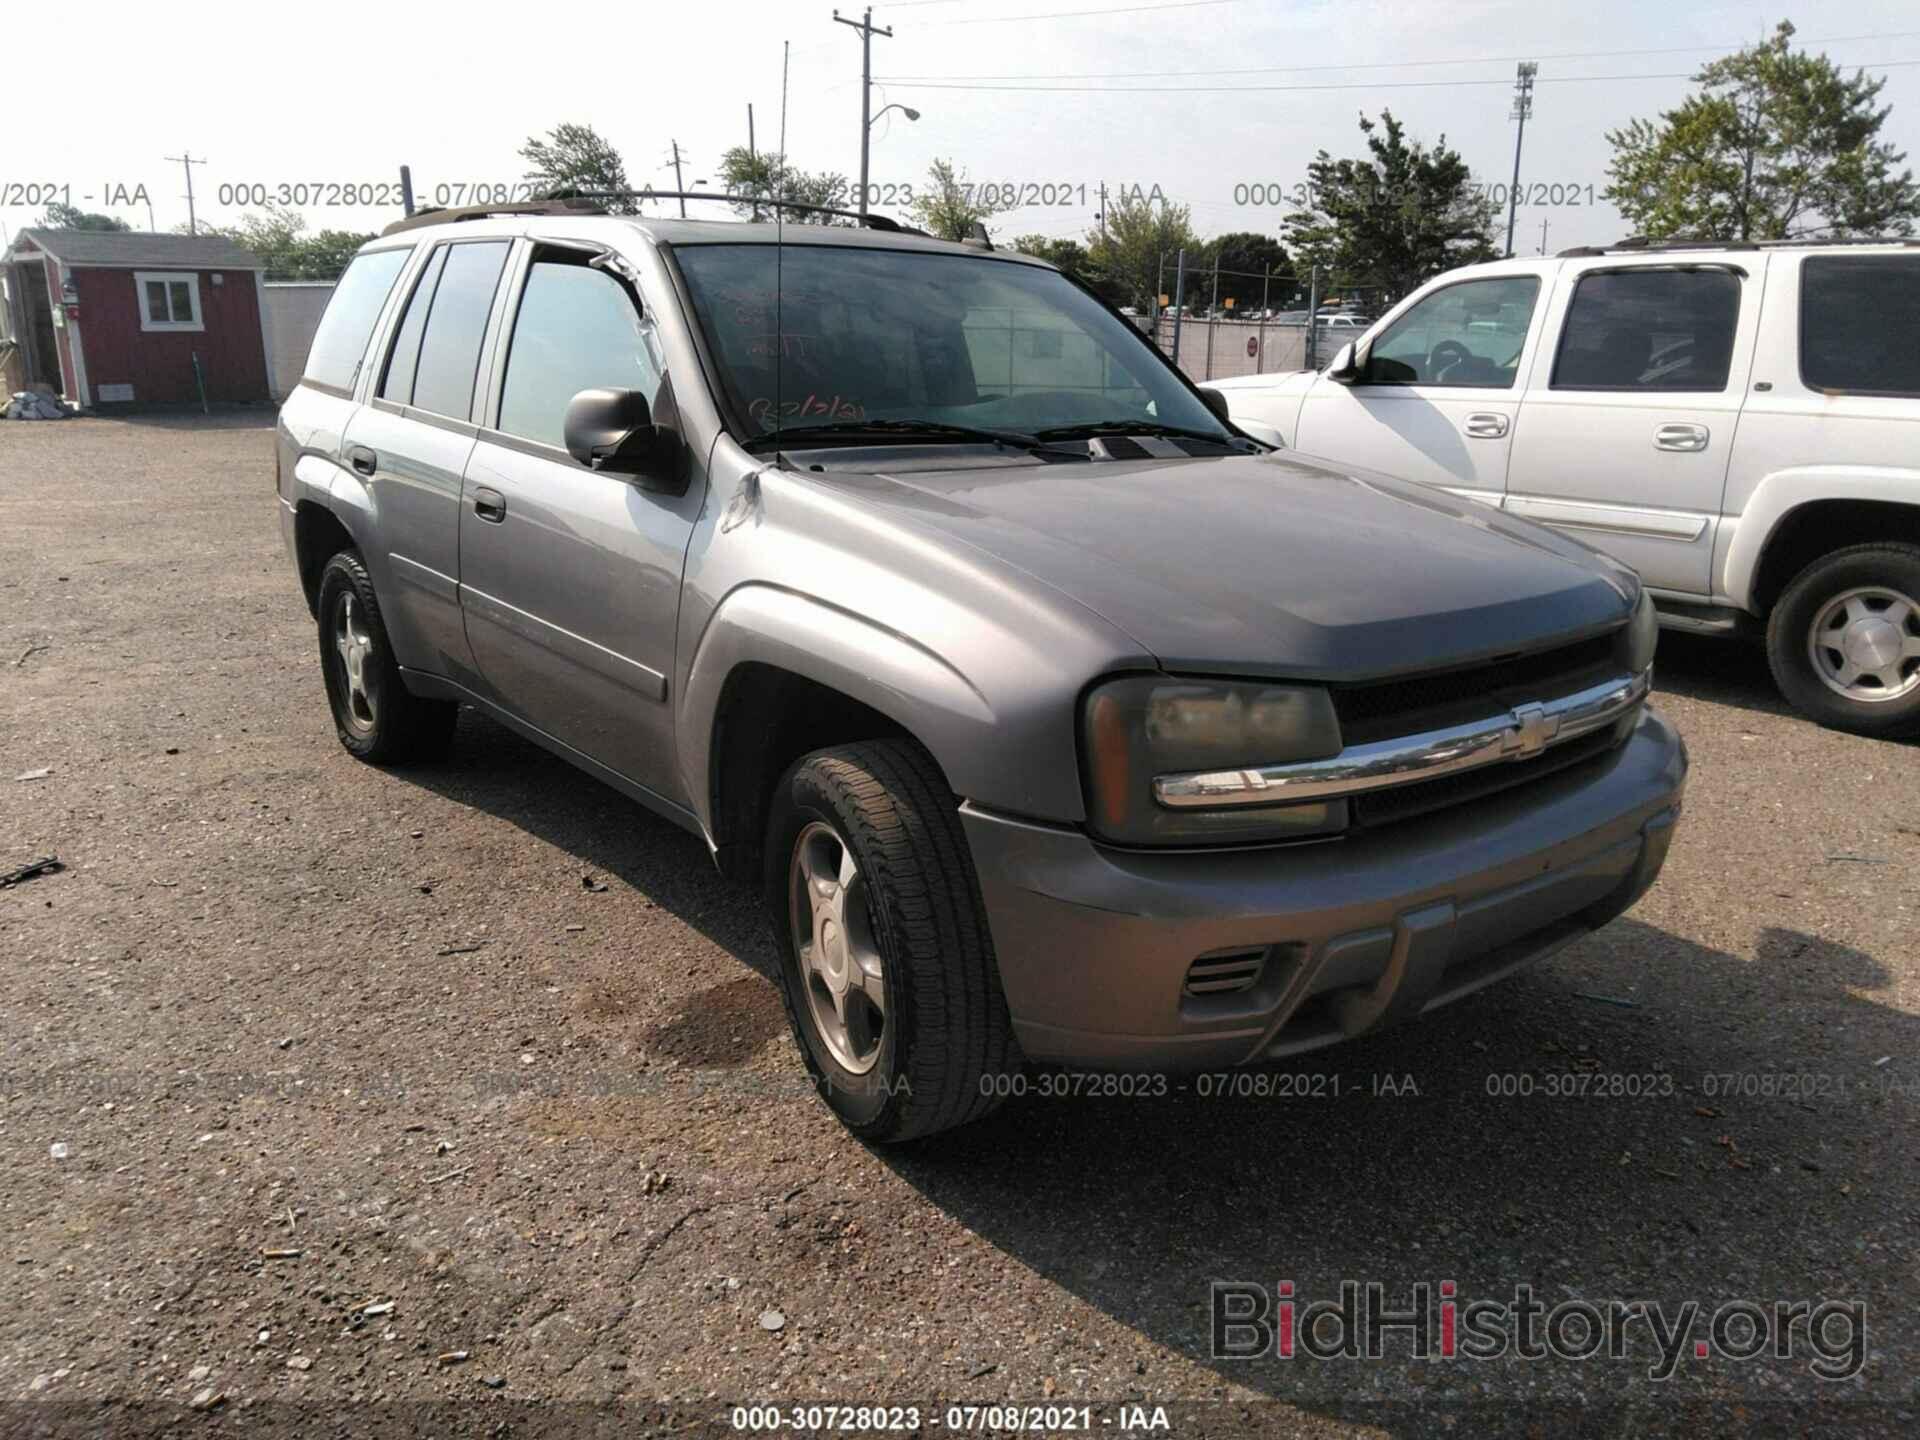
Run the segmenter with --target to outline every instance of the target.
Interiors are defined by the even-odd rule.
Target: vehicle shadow
[[[1473,1434],[1507,1430],[1515,1401],[1594,1421],[1604,1408],[1642,1410],[1621,1433],[1653,1433],[1677,1403],[1742,1403],[1753,1434],[1809,1400],[1912,1404],[1913,1342],[1890,1335],[1912,1300],[1877,1251],[1911,1244],[1911,1089],[1874,1061],[1914,1055],[1920,1019],[1891,1007],[1893,975],[1868,953],[1787,929],[1765,930],[1750,960],[1626,917],[1545,965],[1419,1023],[1247,1077],[1269,1094],[1174,1076],[1165,1094],[1018,1100],[982,1125],[881,1156],[933,1203],[1068,1292],[1228,1383],[1326,1416],[1399,1434],[1428,1434],[1448,1411]],[[1549,1308],[1568,1299],[1699,1302],[1703,1318],[1734,1299],[1864,1300],[1875,1352],[1857,1383],[1814,1380],[1804,1343],[1792,1359],[1684,1359],[1672,1380],[1649,1380],[1658,1347],[1642,1331],[1622,1359],[1419,1359],[1405,1334],[1388,1336],[1381,1359],[1211,1359],[1210,1282],[1292,1283],[1299,1300],[1339,1300],[1342,1280],[1381,1283],[1389,1309],[1407,1310],[1417,1286],[1456,1282],[1460,1299],[1511,1299],[1523,1283]]]
[[[1796,714],[1774,684],[1763,645],[1753,638],[1719,639],[1664,630],[1660,636],[1655,671],[1656,699],[1659,692],[1785,716]]]
[[[1574,1430],[1670,1433],[1762,1433],[1806,1419],[1805,1405],[1911,1405],[1920,1347],[1897,1323],[1909,1311],[1916,1184],[1911,1082],[1900,1077],[1920,1048],[1920,1019],[1895,1008],[1895,975],[1871,953],[1788,928],[1762,930],[1751,956],[1715,949],[1627,916],[1541,966],[1422,1021],[1224,1085],[1174,1075],[1127,1098],[1088,1093],[1016,1098],[987,1120],[921,1144],[872,1152],[923,1196],[1030,1270],[1216,1381],[1219,1395],[1254,1396],[1393,1435],[1432,1434],[1439,1414],[1462,1434],[1505,1433],[1519,1404],[1554,1412]],[[1862,1376],[1846,1383],[1814,1380],[1804,1342],[1788,1357],[1682,1359],[1672,1380],[1649,1379],[1658,1348],[1643,1327],[1622,1359],[1423,1360],[1392,1334],[1380,1360],[1212,1359],[1209,1299],[1213,1280],[1292,1285],[1300,1299],[1338,1299],[1342,1280],[1381,1283],[1390,1308],[1406,1309],[1416,1284],[1457,1283],[1460,1299],[1510,1299],[1525,1284],[1549,1307],[1569,1298],[1699,1304],[1703,1319],[1732,1299],[1864,1302],[1872,1339]],[[497,816],[636,889],[765,978],[777,965],[755,895],[717,875],[700,841],[470,710],[450,766],[395,772],[412,783]],[[728,1063],[704,1037],[669,1026],[649,1036],[649,1047],[702,1066]],[[1165,1356],[1140,1362],[1138,1397],[1194,1392],[1191,1374],[1165,1379]],[[745,976],[719,982],[734,1004],[780,1026],[777,999],[742,994]],[[1848,1409],[1834,1423],[1864,1434],[1873,1415]],[[1739,1405],[1738,1423],[1710,1407]],[[1234,1420],[1202,1430],[1238,1434]]]

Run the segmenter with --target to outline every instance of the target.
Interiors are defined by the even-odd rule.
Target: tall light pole
[[[1532,113],[1532,94],[1538,67],[1537,62],[1525,61],[1518,64],[1515,91],[1510,117],[1518,122],[1513,178],[1509,196],[1509,221],[1505,253],[1510,258],[1514,252],[1514,232],[1520,179],[1521,153],[1525,124]]]
[[[840,16],[836,8],[833,15],[834,21],[858,30],[862,39],[862,76],[860,98],[860,171],[858,213],[864,218],[868,208],[870,117],[871,59],[871,40],[875,34],[892,39],[892,29],[874,27],[871,22],[871,9],[869,5],[862,20],[856,21]]]

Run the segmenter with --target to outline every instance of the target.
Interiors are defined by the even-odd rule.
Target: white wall
[[[262,287],[267,339],[275,388],[274,399],[283,399],[302,375],[312,339],[334,287],[334,282],[320,281],[269,282]]]

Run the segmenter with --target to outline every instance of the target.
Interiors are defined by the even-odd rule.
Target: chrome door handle
[[[1509,427],[1508,418],[1503,414],[1488,412],[1469,414],[1464,421],[1464,431],[1470,438],[1501,438],[1507,434]]]
[[[1658,426],[1654,434],[1654,444],[1657,449],[1678,452],[1699,452],[1708,449],[1711,431],[1705,426],[1689,423],[1675,423]]]

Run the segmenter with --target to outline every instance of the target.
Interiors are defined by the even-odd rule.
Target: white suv
[[[1634,242],[1458,269],[1427,283],[1335,356],[1326,370],[1213,381],[1240,427],[1259,438],[1441,487],[1567,531],[1637,567],[1671,628],[1726,636],[1764,629],[1772,670],[1785,696],[1823,724],[1878,736],[1920,733],[1920,242],[1661,245]]]

